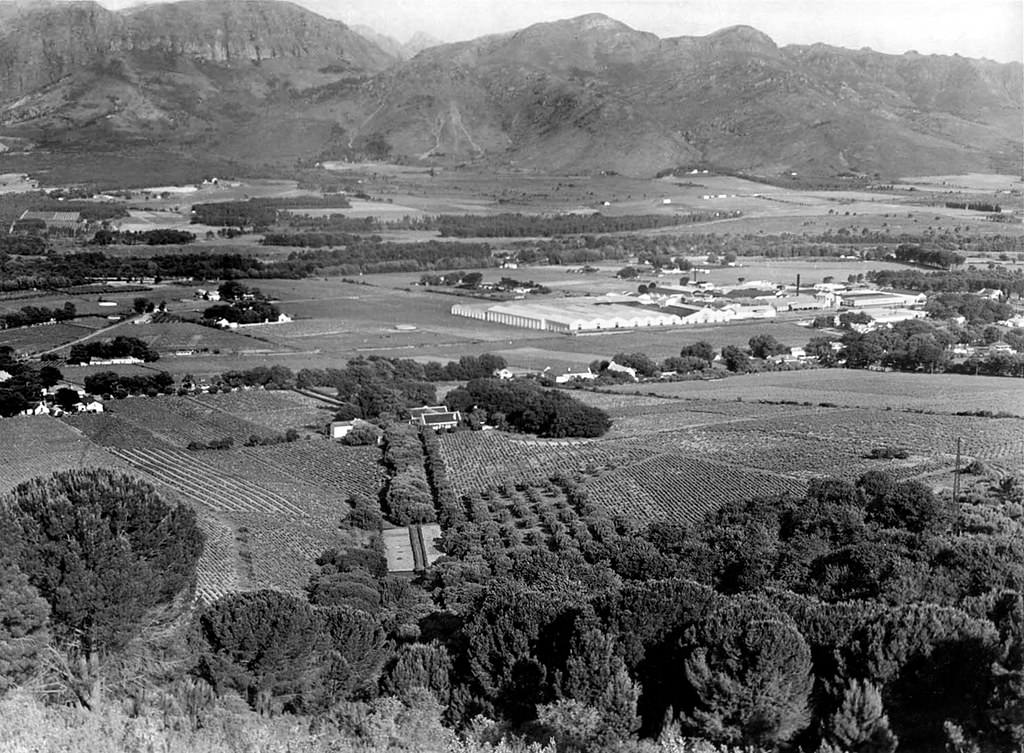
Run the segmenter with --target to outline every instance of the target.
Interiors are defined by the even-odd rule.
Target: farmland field
[[[57,347],[74,340],[88,335],[96,329],[65,322],[61,323],[14,328],[0,331],[0,346],[8,346],[19,352],[33,353]]]
[[[187,451],[182,446],[191,437],[219,438],[226,429],[242,435],[257,424],[244,421],[243,414],[280,426],[314,409],[318,401],[294,394],[254,391],[205,396],[210,405],[180,398],[163,398],[120,401],[109,414],[68,416],[63,430],[75,441],[70,448],[81,456],[84,448],[109,463],[147,479],[172,500],[182,500],[195,508],[208,541],[198,572],[200,598],[212,598],[226,591],[268,587],[300,592],[315,569],[314,559],[325,549],[337,545],[337,528],[346,511],[345,499],[356,492],[375,498],[383,481],[378,447],[346,447],[319,437],[262,447],[239,447],[229,450]],[[43,441],[27,444],[36,463],[47,463]],[[33,466],[22,462],[28,476]],[[60,421],[48,420],[57,427],[64,426]]]
[[[107,468],[126,469],[127,465],[75,429],[54,418],[43,416],[5,418],[0,423],[0,493],[5,492],[14,486],[33,477],[51,474],[56,471],[90,466]]]
[[[194,400],[202,405],[283,434],[289,429],[308,429],[323,430],[333,417],[332,406],[322,401],[291,391],[241,390],[227,393],[195,395]]]
[[[262,338],[263,328],[254,328],[238,331],[222,330],[204,326],[190,322],[139,323],[123,328],[120,334],[128,335],[142,340],[161,354],[174,353],[178,351],[193,351],[235,353],[264,353],[282,350],[279,344],[270,342]]]
[[[623,393],[641,392],[666,397],[693,399],[791,401],[817,403],[826,402],[847,406],[931,411],[947,413],[983,411],[1006,412],[1024,416],[1024,383],[1015,379],[946,374],[933,375],[839,369],[813,369],[795,371],[753,374],[712,381],[689,381],[612,387],[609,391]]]
[[[871,469],[887,470],[902,478],[940,476],[954,465],[957,437],[965,457],[1018,473],[1024,469],[1024,420],[859,408],[761,403],[701,393],[690,399],[671,399],[655,396],[580,391],[573,394],[585,402],[608,411],[614,426],[604,438],[585,440],[543,440],[495,432],[442,434],[440,451],[455,493],[463,495],[488,485],[536,483],[559,473],[577,477],[597,504],[642,520],[665,518],[691,523],[724,502],[762,494],[799,493],[811,478],[829,475],[852,477]],[[905,458],[869,458],[873,451],[887,446],[904,450]]]

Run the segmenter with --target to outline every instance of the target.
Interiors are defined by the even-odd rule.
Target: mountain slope
[[[92,2],[0,4],[0,134],[26,137],[53,149],[115,149],[145,145],[266,164],[333,158],[397,157],[429,164],[466,161],[551,171],[613,171],[644,176],[677,165],[698,165],[765,175],[786,171],[827,175],[846,172],[888,175],[1021,170],[1022,66],[950,56],[891,55],[819,45],[779,47],[760,31],[739,25],[702,37],[659,38],[598,14],[531,26],[516,32],[427,48],[404,62],[346,26],[288,3],[265,0],[188,0],[113,13]]]
[[[563,169],[607,169],[643,174],[672,165],[698,163],[754,172],[797,170],[826,174],[848,171],[897,173],[1005,169],[1020,170],[1021,65],[936,56],[897,56],[823,46],[778,48],[766,35],[748,27],[733,27],[702,38],[659,39],[598,14],[538,26],[515,33],[434,48],[373,80],[364,94],[375,115],[359,127],[383,134],[398,152],[426,157],[493,158],[522,165]]]
[[[104,147],[125,143],[160,143],[174,145],[215,144],[239,123],[261,118],[277,121],[276,109],[295,115],[285,105],[296,92],[343,80],[359,80],[389,67],[396,59],[340,22],[325,19],[290,3],[261,0],[190,0],[171,4],[147,5],[116,13],[88,1],[6,7],[7,19],[0,32],[0,126],[5,132],[35,138],[50,146],[85,145]]]

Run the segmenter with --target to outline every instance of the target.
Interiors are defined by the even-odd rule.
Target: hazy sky
[[[661,36],[700,35],[734,24],[749,24],[770,35],[778,44],[821,42],[851,48],[869,47],[879,51],[899,54],[912,49],[922,53],[958,54],[1004,61],[1024,60],[1024,3],[1020,0],[292,0],[319,13],[352,24],[363,24],[403,41],[419,30],[445,41],[456,41],[491,33],[515,30],[537,22],[566,18],[592,12],[602,12],[629,25]],[[138,4],[140,0],[100,0],[108,9]]]

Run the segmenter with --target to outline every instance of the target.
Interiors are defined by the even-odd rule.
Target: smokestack
[[[796,276],[796,295],[798,295],[799,297],[800,291],[801,277],[799,273]]]

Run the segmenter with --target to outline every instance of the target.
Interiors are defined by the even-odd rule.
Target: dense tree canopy
[[[110,470],[66,471],[25,482],[0,499],[0,515],[8,534],[9,555],[50,607],[53,632],[59,640],[79,642],[87,651],[115,650],[134,634],[147,610],[169,603],[192,587],[203,538],[191,508],[167,505],[147,483]]]
[[[603,411],[583,404],[562,392],[547,390],[531,382],[490,379],[473,379],[466,386],[449,392],[447,398],[450,407],[467,413],[479,408],[487,412],[490,422],[510,427],[518,431],[553,437],[594,437],[603,435],[610,427],[611,421]]]

